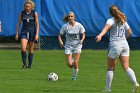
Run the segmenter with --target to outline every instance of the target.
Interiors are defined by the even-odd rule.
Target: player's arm
[[[131,29],[128,29],[126,30],[127,32],[126,38],[129,38],[132,34],[132,33]]]
[[[131,29],[127,23],[126,21],[125,24],[125,28],[127,33],[126,34],[126,38],[129,38],[132,34],[132,33]]]
[[[62,49],[63,45],[64,47],[62,39],[62,34],[59,34],[58,37],[59,44]]]
[[[39,35],[38,37],[39,33],[39,25],[38,16],[37,12],[35,12],[35,16],[36,28],[36,33],[35,40],[39,40],[38,39]]]
[[[80,32],[82,36],[80,42],[81,45],[85,39],[85,28],[80,24],[79,23],[80,27]]]
[[[18,32],[20,27],[21,19],[21,12],[18,18],[18,21],[16,29],[16,34],[15,39],[18,40]]]
[[[111,26],[108,24],[106,24],[105,27],[104,27],[99,35],[97,35],[95,39],[96,39],[96,42],[99,42],[102,38],[102,36],[104,36],[110,28]]]
[[[80,43],[82,44],[85,38],[85,33],[86,32],[82,33],[82,37]]]

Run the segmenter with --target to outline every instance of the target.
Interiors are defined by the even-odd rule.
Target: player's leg
[[[33,59],[33,56],[34,44],[36,42],[32,41],[34,42],[29,41],[28,46],[29,50],[28,59],[28,68],[31,68]]]
[[[106,76],[106,82],[105,91],[111,91],[111,86],[113,78],[113,74],[115,69],[115,65],[117,61],[117,59],[113,59],[109,57],[108,58],[107,64],[108,68],[107,71],[108,69]]]
[[[67,65],[71,68],[73,67],[72,58],[72,50],[67,48],[65,48],[65,56]]]
[[[76,77],[78,73],[79,69],[78,65],[80,58],[81,48],[77,49],[74,49],[73,53],[74,51],[74,67],[73,71],[72,80],[76,80]]]
[[[117,60],[117,59],[119,55],[119,50],[120,52],[119,48],[115,47],[111,47],[108,52],[108,58],[107,62],[108,70],[106,76],[106,82],[105,91],[111,91],[111,86],[113,78],[113,74],[114,74],[115,67]]]
[[[138,92],[139,85],[136,79],[135,73],[134,72],[129,66],[129,56],[121,56],[120,59],[121,64],[123,68],[126,72],[127,75],[132,82],[134,86],[133,91],[134,92]]]
[[[72,60],[72,54],[65,54],[67,64],[71,69],[73,67]]]
[[[23,65],[22,68],[27,68],[26,59],[26,49],[28,40],[24,38],[22,38],[21,41],[21,53]]]
[[[76,80],[76,77],[78,73],[79,69],[78,64],[80,57],[80,53],[74,53],[74,67],[73,71],[72,80]]]

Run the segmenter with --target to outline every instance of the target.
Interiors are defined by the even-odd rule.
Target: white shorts
[[[65,50],[65,54],[70,54],[81,53],[81,48],[79,49],[72,49],[66,48]]]
[[[109,49],[108,56],[109,57],[113,59],[116,59],[121,56],[129,56],[129,46],[122,47],[118,46],[120,47],[113,47]]]

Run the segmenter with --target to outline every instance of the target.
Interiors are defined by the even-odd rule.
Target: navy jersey
[[[23,24],[21,32],[22,33],[26,32],[24,33],[29,32],[35,32],[36,31],[35,22],[35,11],[34,10],[30,10],[32,11],[28,14],[27,15],[26,11],[22,11],[21,14],[22,22]]]

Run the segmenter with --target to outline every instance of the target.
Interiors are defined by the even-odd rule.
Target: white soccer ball
[[[56,73],[52,72],[48,74],[48,80],[51,81],[57,81],[58,79],[58,75]]]

